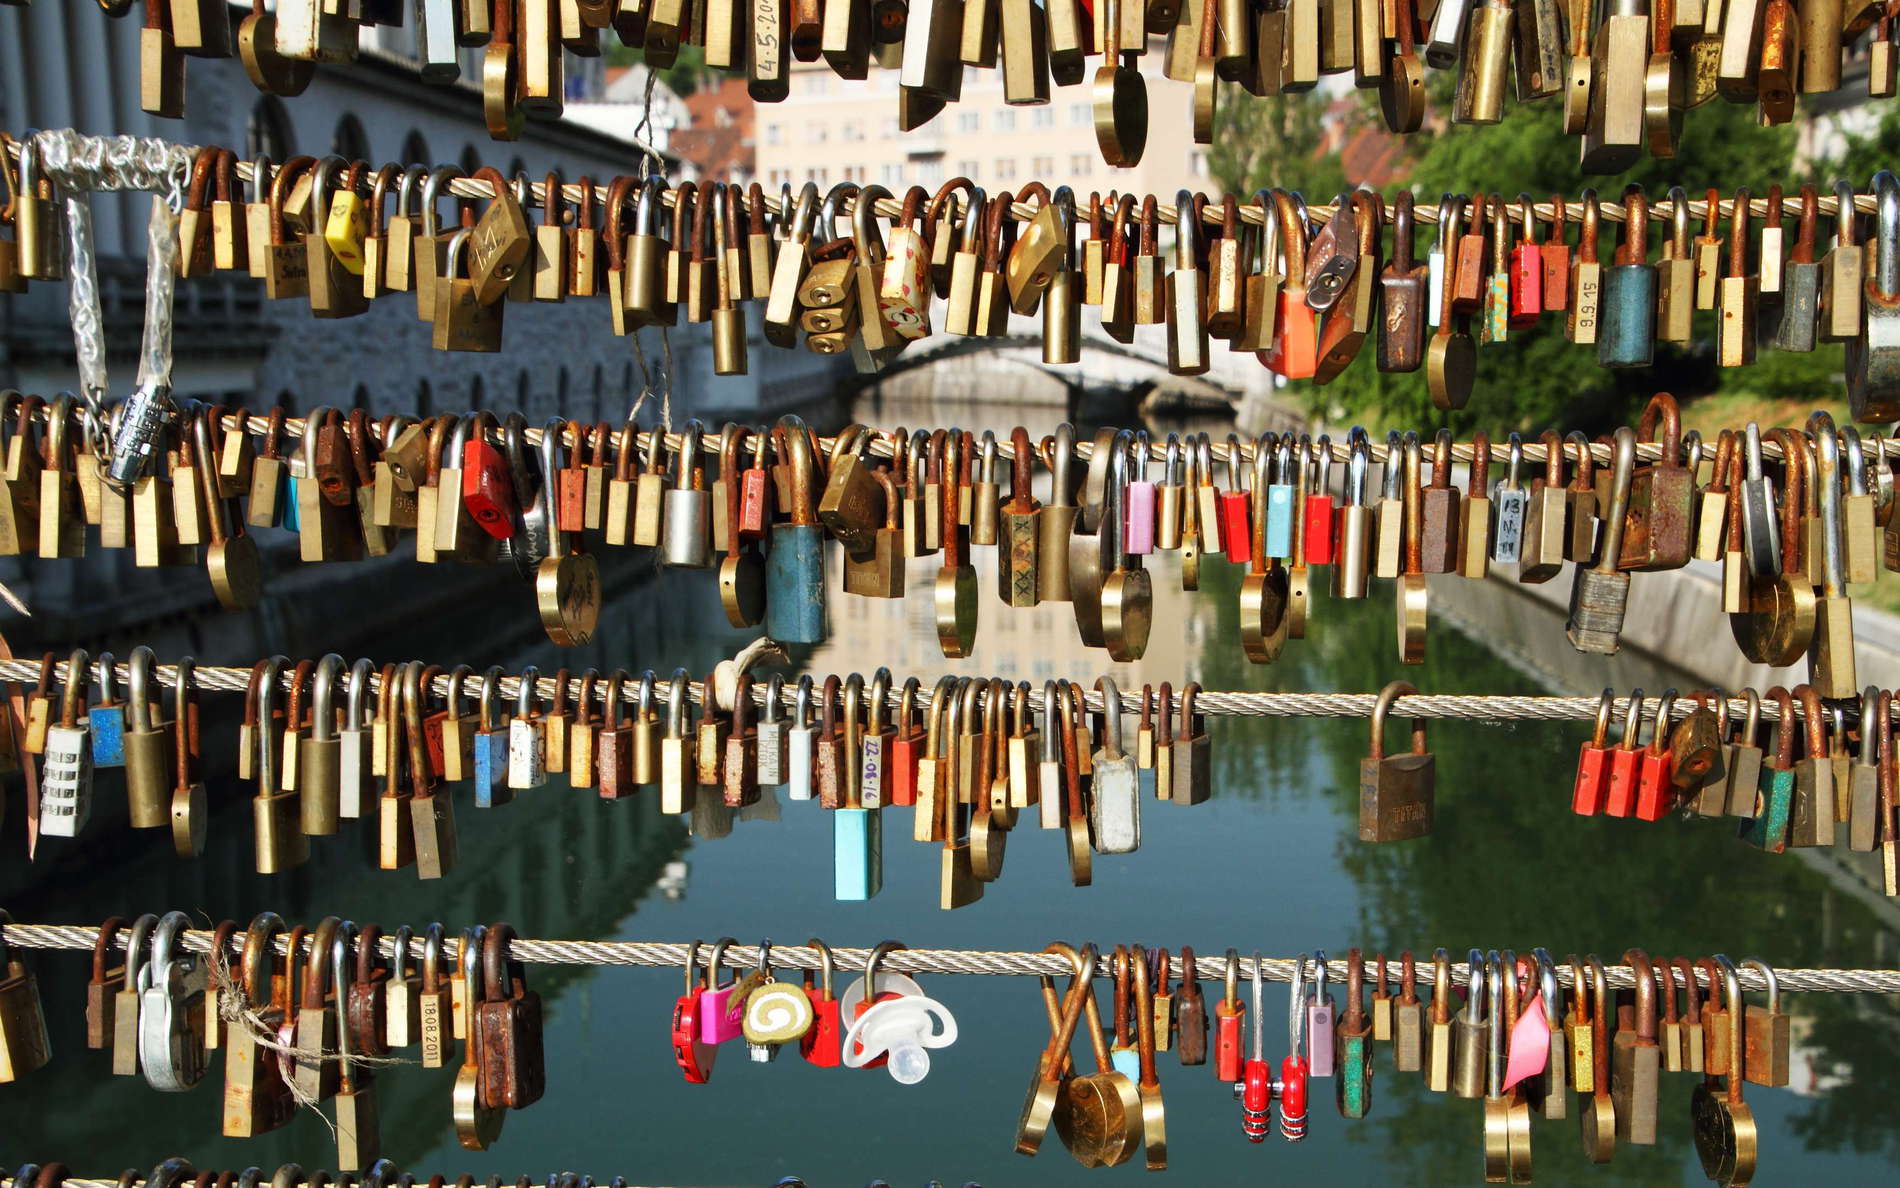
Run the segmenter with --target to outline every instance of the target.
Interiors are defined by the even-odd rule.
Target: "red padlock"
[[[579,533],[585,530],[587,495],[587,470],[583,463],[583,448],[590,430],[576,421],[568,421],[563,430],[565,443],[565,434],[572,434],[572,444],[567,447],[567,461],[551,479],[557,483],[556,516],[558,529],[564,533]],[[600,456],[601,447],[596,436],[594,447],[596,458]],[[556,447],[557,458],[561,446]]]
[[[1303,211],[1285,191],[1275,189],[1273,193],[1280,227],[1280,245],[1285,264],[1283,271],[1285,281],[1277,299],[1273,346],[1256,354],[1260,362],[1271,370],[1290,379],[1312,378],[1316,372],[1318,357],[1318,330],[1316,313],[1306,302],[1304,279],[1306,274],[1307,224]]]
[[[842,1063],[842,1041],[845,1029],[842,1023],[839,1003],[833,993],[833,962],[831,950],[822,940],[814,938],[808,943],[819,951],[821,964],[820,975],[815,985],[810,971],[806,971],[804,989],[813,1006],[814,1018],[811,1026],[799,1040],[800,1055],[808,1062],[821,1067],[839,1067]]]
[[[1245,1062],[1243,1079],[1237,1084],[1243,1108],[1243,1131],[1249,1142],[1263,1143],[1270,1130],[1274,1083],[1271,1063],[1265,1060],[1250,1059]]]
[[[677,1064],[688,1083],[702,1084],[708,1082],[718,1053],[717,1046],[702,1042],[699,1014],[700,994],[710,987],[698,974],[699,941],[695,940],[689,948],[685,974],[685,993],[676,1000],[672,1015],[671,1038]]]
[[[1613,690],[1605,688],[1598,708],[1593,735],[1580,748],[1572,805],[1573,811],[1580,815],[1593,816],[1603,811],[1607,797],[1612,750],[1607,744],[1607,734],[1613,699]]]
[[[1243,1034],[1246,1009],[1238,996],[1238,954],[1230,948],[1226,955],[1226,970],[1223,996],[1215,1008],[1215,1074],[1218,1080],[1231,1083],[1241,1081],[1243,1076]]]
[[[1628,817],[1634,810],[1643,751],[1636,745],[1642,700],[1642,690],[1632,691],[1624,722],[1623,735],[1617,747],[1610,752],[1608,778],[1603,807],[1606,814],[1613,817]]]
[[[1219,493],[1218,498],[1221,537],[1229,563],[1240,565],[1248,564],[1252,557],[1252,543],[1251,518],[1253,493],[1245,488],[1242,477],[1250,472],[1242,463],[1239,438],[1229,433],[1227,446],[1230,489]]]
[[[461,678],[471,670],[465,665],[457,668],[451,677],[443,708],[428,714],[423,718],[424,755],[432,782],[446,779],[446,755],[445,723],[460,706],[459,690]],[[428,665],[421,674],[422,689],[433,689],[432,680],[444,671],[437,665]]]
[[[1567,209],[1562,195],[1553,195],[1550,200],[1553,210],[1549,230],[1539,247],[1542,264],[1541,293],[1544,312],[1561,313],[1567,310],[1568,283],[1571,261],[1571,250],[1566,240],[1567,228]]]
[[[483,422],[493,423],[493,414],[479,413],[458,427],[458,433],[466,433],[459,456],[460,460],[464,506],[475,521],[487,534],[497,539],[506,539],[513,536],[517,504],[507,462],[502,452],[487,440]]]
[[[1514,329],[1528,328],[1539,321],[1544,311],[1543,297],[1544,265],[1543,253],[1535,240],[1535,226],[1531,200],[1527,194],[1519,194],[1518,201],[1521,224],[1521,236],[1513,247],[1511,256],[1508,325]]]
[[[1674,804],[1676,794],[1673,782],[1674,756],[1668,746],[1671,713],[1675,699],[1674,690],[1668,690],[1659,701],[1650,742],[1642,753],[1634,814],[1639,820],[1652,821],[1661,819]]]
[[[872,950],[866,961],[866,971],[863,979],[864,993],[853,1009],[853,1019],[863,1016],[874,1005],[904,997],[902,993],[895,991],[876,992],[879,975],[877,969],[886,953],[904,946],[894,941],[884,941]],[[863,1062],[859,1067],[866,1068],[884,1067],[888,1061],[888,1053],[884,1053]],[[854,1048],[854,1052],[862,1053],[862,1045],[860,1041]],[[946,523],[945,532],[954,531],[954,525]]]
[[[1280,1128],[1282,1137],[1291,1142],[1304,1140],[1308,1119],[1308,1064],[1304,1056],[1294,1053],[1283,1058],[1279,1089],[1280,1107]]]
[[[1331,446],[1329,436],[1321,434],[1314,445],[1307,469],[1308,482],[1304,500],[1304,524],[1302,537],[1305,563],[1309,565],[1330,565],[1334,563],[1336,552],[1335,532],[1337,508],[1330,484]]]
[[[919,680],[914,676],[907,679],[901,691],[894,724],[896,733],[886,751],[886,765],[889,777],[888,803],[900,807],[912,806],[916,803],[918,776],[927,738],[916,720],[914,700],[920,688]]]
[[[761,430],[752,434],[753,453],[751,466],[745,469],[740,476],[739,506],[737,531],[741,540],[758,540],[766,537],[772,514],[771,490],[773,486],[764,465],[764,457],[769,435]]]

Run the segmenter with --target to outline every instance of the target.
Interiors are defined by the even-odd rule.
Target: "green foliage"
[[[711,72],[705,67],[702,47],[691,45],[681,45],[674,66],[658,72],[660,81],[679,96],[686,97],[714,80]],[[609,65],[625,67],[644,65],[644,51],[639,47],[625,45],[610,28],[603,40],[603,53]]]
[[[1843,177],[1862,188],[1876,171],[1895,168],[1900,162],[1900,111],[1888,103],[1875,127],[1865,134],[1849,132],[1843,134],[1845,145],[1840,155],[1831,162],[1833,177]]]
[[[1328,419],[1360,418],[1370,423],[1451,426],[1455,431],[1529,429],[1555,423],[1588,429],[1630,419],[1642,400],[1658,389],[1697,395],[1732,381],[1712,364],[1713,323],[1706,314],[1700,319],[1695,345],[1685,351],[1659,346],[1651,369],[1612,370],[1599,367],[1593,348],[1568,343],[1561,317],[1551,315],[1502,346],[1479,348],[1478,381],[1468,411],[1447,414],[1431,406],[1423,374],[1381,374],[1374,368],[1371,341],[1345,373],[1323,388],[1305,381],[1290,385],[1291,394]],[[1593,186],[1606,202],[1618,199],[1627,184],[1641,184],[1653,200],[1663,199],[1672,184],[1686,184],[1693,197],[1715,184],[1726,193],[1743,184],[1757,192],[1792,175],[1795,147],[1793,127],[1757,127],[1752,109],[1716,102],[1688,113],[1677,155],[1665,161],[1645,156],[1625,175],[1587,176],[1578,167],[1578,138],[1563,134],[1561,103],[1550,100],[1526,105],[1508,104],[1501,124],[1482,127],[1433,123],[1406,140],[1407,179],[1421,202],[1435,202],[1440,193],[1472,193],[1483,186],[1514,199],[1520,192],[1542,201],[1552,194],[1574,196]],[[1338,158],[1319,155],[1321,100],[1311,95],[1262,102],[1240,95],[1224,107],[1209,164],[1215,178],[1231,190],[1249,194],[1261,184],[1295,185],[1310,196],[1335,192]],[[1778,358],[1764,350],[1754,391],[1810,389],[1840,368],[1837,357]],[[1900,157],[1900,120],[1889,115],[1863,154]],[[1432,110],[1442,113],[1450,107],[1451,71],[1432,76]],[[1605,222],[1598,247],[1607,261],[1620,228]],[[1417,238],[1421,259],[1434,231],[1428,225]],[[1363,119],[1377,120],[1377,105],[1366,95]],[[1661,239],[1652,233],[1649,259],[1658,258]]]
[[[1265,186],[1280,186],[1306,194],[1331,196],[1346,186],[1342,163],[1336,154],[1320,154],[1324,112],[1331,98],[1320,90],[1256,99],[1234,83],[1221,85],[1212,142],[1208,149],[1209,169],[1225,191],[1241,197]]]

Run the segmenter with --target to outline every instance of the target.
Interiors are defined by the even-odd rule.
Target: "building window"
[[[998,132],[1014,132],[1016,125],[1016,112],[1012,109],[1006,107],[995,112],[993,118],[993,129]]]
[[[418,131],[412,129],[403,140],[402,159],[405,164],[428,165],[433,161],[427,142]]]
[[[1070,118],[1069,122],[1071,127],[1087,127],[1092,125],[1093,121],[1091,104],[1086,103],[1070,104]]]
[[[782,125],[775,123],[766,125],[765,143],[769,146],[779,146],[782,142]]]
[[[807,140],[812,143],[825,143],[828,138],[828,128],[823,123],[814,122],[808,126]]]
[[[333,133],[331,152],[349,162],[368,160],[371,154],[366,134],[360,122],[354,115],[346,113],[339,120]]]
[[[1038,178],[1050,178],[1054,172],[1053,158],[1047,156],[1036,156],[1032,162],[1032,175]]]
[[[959,112],[958,119],[958,131],[962,133],[974,133],[980,131],[980,113],[972,111]]]
[[[921,162],[917,165],[917,183],[929,186],[935,186],[941,183],[943,179],[943,165],[941,159],[932,159]]]
[[[887,163],[881,166],[880,181],[888,187],[895,187],[904,184],[904,169],[901,163]]]
[[[861,183],[864,179],[864,171],[862,167],[846,166],[841,169],[841,176],[843,181]]]
[[[1054,127],[1056,123],[1055,111],[1052,106],[1044,105],[1033,108],[1032,116],[1032,127],[1041,129]]]
[[[853,120],[843,123],[841,130],[841,139],[846,142],[855,142],[864,140],[864,134],[861,121]]]
[[[280,163],[293,156],[293,137],[287,113],[281,101],[274,96],[266,95],[259,98],[253,107],[246,126],[246,157],[253,158],[267,156]]]
[[[812,172],[811,179],[816,185],[822,188],[830,184],[829,172],[828,168],[820,168]]]
[[[1093,154],[1083,153],[1076,153],[1071,155],[1070,174],[1079,177],[1086,177],[1092,173],[1094,158]]]
[[[898,134],[898,120],[888,117],[881,121],[880,130],[880,136],[884,139],[894,139]]]
[[[825,73],[818,71],[801,72],[801,77],[806,78],[806,85],[810,94],[814,96],[825,95],[828,89],[828,79]]]
[[[972,159],[966,159],[958,162],[957,172],[961,176],[976,179],[979,172],[979,165],[977,161]]]
[[[1012,181],[1016,175],[1016,163],[1014,159],[1002,158],[995,162],[993,175],[997,181]]]

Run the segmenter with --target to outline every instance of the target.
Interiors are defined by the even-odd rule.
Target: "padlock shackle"
[[[335,739],[336,720],[335,715],[335,687],[338,676],[343,672],[344,660],[338,653],[327,653],[317,661],[312,679],[312,741],[329,742]]]

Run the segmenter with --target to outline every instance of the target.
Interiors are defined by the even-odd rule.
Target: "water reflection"
[[[1142,853],[1098,860],[1093,888],[1071,888],[1059,839],[1025,824],[1011,844],[1004,879],[964,912],[936,911],[936,855],[908,842],[908,812],[890,810],[884,893],[866,905],[832,902],[830,823],[811,805],[784,805],[779,820],[740,820],[729,839],[699,844],[644,797],[612,804],[551,787],[489,813],[458,805],[463,867],[440,885],[375,871],[347,840],[320,846],[312,865],[284,879],[250,875],[247,790],[219,778],[212,854],[199,864],[176,864],[153,837],[123,835],[47,857],[38,878],[7,901],[21,919],[93,922],[110,913],[172,906],[242,919],[265,907],[301,919],[327,911],[386,923],[509,919],[531,937],[674,939],[727,934],[864,946],[890,936],[946,948],[1035,948],[1058,936],[1265,950],[1491,946],[1614,955],[1633,942],[1660,956],[1720,949],[1785,965],[1893,966],[1893,931],[1859,893],[1804,863],[1739,847],[1719,825],[1574,819],[1565,809],[1578,729],[1550,724],[1437,726],[1438,832],[1423,842],[1374,848],[1355,842],[1357,764],[1367,745],[1363,722],[1219,719],[1213,725],[1216,799],[1198,808],[1147,805]],[[963,1037],[916,1088],[785,1058],[760,1067],[727,1050],[711,1085],[687,1087],[674,1070],[665,1036],[677,971],[543,967],[531,971],[547,1002],[550,1091],[541,1105],[513,1116],[492,1153],[460,1152],[449,1129],[449,1072],[401,1068],[378,1079],[387,1154],[422,1171],[543,1172],[559,1167],[650,1182],[760,1184],[794,1171],[818,1183],[956,1181],[1082,1183],[1087,1177],[1053,1141],[1033,1166],[1010,1153],[1010,1132],[1045,1029],[1033,985],[1020,979],[925,978],[959,1017]],[[26,1085],[0,1088],[0,1105],[35,1157],[59,1156],[94,1174],[180,1150],[208,1165],[332,1160],[329,1132],[312,1116],[258,1142],[218,1138],[217,1082],[175,1097],[105,1074],[106,1058],[82,1048],[83,957],[42,955],[36,961],[59,1059]],[[1236,571],[1209,563],[1200,595],[1183,595],[1168,563],[1156,572],[1157,624],[1147,659],[1112,669],[1125,686],[1192,675],[1210,688],[1368,690],[1400,675],[1436,692],[1540,692],[1543,687],[1477,639],[1436,628],[1426,666],[1402,673],[1392,653],[1390,587],[1355,605],[1320,601],[1309,637],[1269,668],[1247,664],[1235,642]],[[1209,1071],[1161,1058],[1174,1177],[1192,1182],[1260,1175],[1438,1181],[1477,1178],[1481,1119],[1473,1103],[1431,1097],[1381,1053],[1371,1118],[1347,1127],[1317,1086],[1310,1139],[1301,1145],[1244,1143],[1236,1104]],[[1795,1091],[1750,1090],[1763,1144],[1762,1179],[1891,1184],[1900,1146],[1900,1017],[1891,998],[1793,995]],[[667,575],[650,584],[622,571],[595,646],[567,655],[521,634],[518,615],[425,621],[368,649],[374,656],[505,664],[707,668],[741,640],[724,626],[707,575]],[[903,603],[832,597],[833,642],[798,658],[818,672],[868,670],[1094,679],[1104,656],[1076,646],[1067,606],[1006,613],[987,569],[977,656],[949,665],[937,653],[924,590],[935,569],[917,562]],[[1621,1150],[1607,1174],[1634,1184],[1696,1181],[1687,1118],[1692,1075],[1664,1075],[1662,1144]],[[1537,1183],[1606,1182],[1606,1169],[1585,1169],[1573,1120],[1534,1125]],[[1280,1051],[1278,991],[1269,993],[1269,1052]],[[902,410],[909,424],[938,423],[934,413]]]

